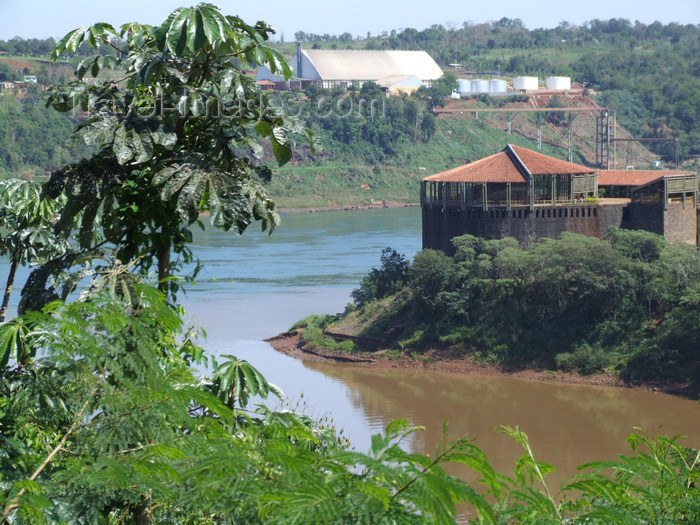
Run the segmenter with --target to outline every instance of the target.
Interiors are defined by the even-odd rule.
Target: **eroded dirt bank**
[[[370,204],[344,205],[338,205],[322,207],[301,208],[289,207],[282,207],[278,210],[281,214],[290,213],[312,213],[334,211],[346,211],[365,210],[410,207],[417,207],[421,205],[418,203],[407,203],[395,201],[377,201]]]
[[[516,370],[473,362],[460,356],[452,356],[443,351],[432,350],[422,353],[420,359],[411,358],[408,354],[399,358],[389,357],[382,351],[372,353],[331,351],[322,347],[305,345],[301,341],[301,331],[292,331],[265,340],[277,351],[296,358],[314,361],[325,361],[330,360],[338,362],[352,363],[358,366],[367,366],[385,368],[420,368],[465,374],[501,376],[507,375],[513,377],[531,380],[550,381],[569,384],[580,384],[615,387],[662,392],[698,400],[700,389],[689,384],[671,384],[661,383],[631,384],[623,381],[612,373],[586,375],[570,372],[532,369]]]

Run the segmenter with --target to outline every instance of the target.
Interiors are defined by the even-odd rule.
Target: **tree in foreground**
[[[49,89],[47,103],[59,111],[77,111],[82,119],[73,136],[94,149],[94,155],[54,172],[43,190],[41,203],[62,202],[52,231],[68,242],[66,251],[47,250],[47,259],[33,271],[23,290],[19,317],[0,326],[0,521],[13,523],[38,522],[142,523],[149,522],[283,522],[381,520],[418,521],[420,516],[447,522],[455,516],[455,502],[474,492],[442,471],[438,465],[462,445],[451,445],[431,460],[405,453],[397,444],[411,431],[405,423],[394,423],[368,456],[350,454],[340,436],[304,415],[249,406],[253,398],[281,393],[249,364],[231,357],[207,362],[175,303],[177,263],[191,259],[189,227],[206,211],[215,227],[241,234],[254,219],[270,230],[279,221],[274,207],[260,182],[270,178],[270,168],[259,162],[266,146],[280,165],[291,158],[290,134],[312,138],[299,123],[274,109],[244,70],[266,62],[272,71],[290,75],[286,62],[265,44],[273,29],[262,22],[250,27],[238,17],[225,16],[210,4],[175,10],[159,27],[128,23],[118,31],[103,23],[75,30],[59,41],[51,56],[55,59],[86,44],[96,50],[77,67],[77,81]],[[78,299],[65,303],[80,280],[89,279]],[[158,290],[142,282],[157,268]],[[192,368],[209,362],[213,373],[195,375]],[[23,225],[7,223],[18,232]]]
[[[50,272],[36,273],[22,299],[22,310],[36,308],[65,294],[53,293],[46,281],[89,257],[102,256],[107,249],[112,260],[135,261],[139,270],[156,269],[161,288],[177,291],[177,281],[167,280],[179,264],[192,258],[187,246],[191,239],[190,226],[198,222],[201,213],[209,213],[212,226],[239,234],[254,220],[260,220],[264,230],[278,224],[278,215],[262,184],[271,177],[270,167],[260,161],[267,146],[280,166],[291,158],[290,136],[296,134],[311,142],[310,133],[295,119],[289,118],[278,108],[274,108],[246,71],[266,62],[272,71],[289,77],[291,70],[279,54],[264,44],[275,30],[260,21],[253,27],[237,17],[224,15],[210,4],[177,9],[161,25],[153,27],[135,23],[125,24],[118,31],[104,22],[70,32],[53,49],[52,60],[86,45],[95,48],[95,54],[84,59],[76,69],[77,80],[49,88],[46,103],[60,112],[72,111],[83,117],[72,138],[93,148],[94,155],[54,172],[43,190],[49,199],[64,194],[67,200],[54,230],[67,237],[77,228],[80,257],[75,252],[54,260]]]
[[[7,255],[10,261],[10,267],[0,310],[0,323],[5,320],[12,289],[14,285],[17,268],[22,264],[36,263],[68,251],[68,244],[61,238],[54,234],[51,223],[62,204],[62,199],[41,199],[41,187],[39,183],[17,179],[8,179],[0,182],[0,255]]]

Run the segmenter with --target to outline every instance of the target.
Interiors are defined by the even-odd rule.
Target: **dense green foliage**
[[[64,239],[56,235],[53,230],[53,222],[58,211],[66,203],[64,198],[50,200],[41,198],[42,187],[39,183],[15,179],[0,180],[0,254],[9,257],[10,268],[0,311],[0,322],[4,322],[17,268],[19,265],[36,264],[62,254],[69,250],[69,243]],[[6,362],[0,356],[0,365]]]
[[[0,39],[0,50],[3,54],[12,55],[42,57],[46,57],[54,47],[56,43],[53,38],[41,39],[24,39],[18,36],[6,41]]]
[[[412,430],[400,421],[388,426],[386,436],[377,436],[368,455],[347,450],[343,438],[330,428],[299,413],[248,406],[253,395],[282,394],[247,363],[230,357],[206,376],[194,375],[191,365],[202,364],[202,351],[183,329],[181,318],[155,289],[136,284],[139,307],[112,294],[94,294],[91,301],[52,305],[42,313],[35,312],[21,320],[30,326],[23,338],[26,345],[43,357],[23,360],[24,367],[3,367],[0,388],[0,509],[14,524],[73,521],[99,523],[164,522],[218,523],[237,519],[246,523],[324,523],[335,521],[420,523],[417,512],[442,524],[454,519],[454,501],[471,499],[483,506],[483,499],[463,483],[446,475],[438,464],[463,456],[471,448],[466,440],[449,445],[434,458],[411,455],[397,446]]]
[[[400,151],[406,143],[425,141],[430,140],[420,129],[425,118],[433,118],[427,111],[424,104],[412,97],[387,97],[375,83],[367,82],[358,91],[347,91],[343,89],[323,90],[315,86],[308,87],[304,95],[308,98],[303,102],[308,111],[304,112],[306,124],[322,137],[324,148],[332,152],[334,157],[346,160],[354,159],[357,164],[379,165],[397,157]]]
[[[19,99],[9,94],[0,96],[0,176],[24,177],[30,179],[35,175],[43,175],[85,155],[88,149],[80,146],[70,149],[69,140],[76,121],[68,116],[59,114],[45,107],[36,90],[32,89],[25,98]]]
[[[616,368],[628,380],[700,382],[700,360],[697,353],[700,316],[700,255],[696,247],[665,242],[664,238],[648,232],[612,229],[605,240],[566,233],[559,240],[543,239],[525,250],[514,239],[486,240],[470,236],[455,237],[456,254],[452,257],[436,250],[423,250],[413,259],[396,296],[377,317],[372,299],[382,299],[373,280],[384,275],[384,269],[374,270],[353,294],[356,304],[347,315],[368,320],[357,335],[388,338],[384,344],[400,347],[449,346],[488,362],[518,367],[535,366],[590,372]],[[396,280],[392,277],[384,284],[396,287]]]
[[[366,277],[363,278],[359,287],[351,292],[351,296],[357,306],[361,306],[374,299],[382,298],[397,291],[399,287],[405,280],[409,267],[409,263],[404,256],[390,248],[386,248],[382,251],[380,268],[372,268]]]
[[[589,472],[573,477],[560,494],[550,492],[545,479],[553,467],[535,460],[526,435],[516,429],[501,429],[525,448],[512,476],[495,472],[482,452],[468,439],[442,443],[433,456],[408,453],[400,446],[416,429],[399,420],[388,424],[385,435],[374,435],[368,454],[351,450],[334,428],[295,412],[271,410],[264,405],[249,407],[251,396],[280,392],[246,362],[228,358],[208,375],[194,375],[191,365],[203,362],[203,352],[183,328],[181,318],[157,290],[137,284],[138,307],[113,294],[95,293],[90,301],[51,305],[22,319],[31,327],[23,341],[43,355],[23,361],[24,367],[3,367],[0,388],[0,505],[3,523],[136,523],[225,523],[233,520],[248,523],[454,523],[456,501],[470,502],[479,523],[560,523],[562,518],[577,516],[581,523],[609,523],[611,516],[623,516],[631,523],[650,518],[656,523],[693,523],[700,511],[698,452],[678,446],[675,439],[630,436],[635,455],[584,467]],[[445,462],[464,464],[483,477],[481,492],[442,471]],[[565,504],[558,500],[571,489],[584,494]]]

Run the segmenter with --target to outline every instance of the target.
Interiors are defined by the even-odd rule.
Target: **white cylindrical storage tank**
[[[528,91],[533,91],[538,90],[538,81],[537,77],[517,77],[513,79],[513,87],[515,90]]]
[[[469,93],[471,90],[471,82],[470,80],[462,79],[458,79],[458,85],[457,92],[461,94],[462,93]]]
[[[545,83],[547,89],[552,90],[571,90],[571,77],[547,77]]]
[[[480,79],[476,79],[471,81],[471,93],[489,93],[489,81]]]
[[[489,80],[489,92],[494,93],[505,93],[507,90],[507,84],[505,80],[495,79]]]

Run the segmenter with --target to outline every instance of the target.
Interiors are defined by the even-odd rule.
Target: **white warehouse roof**
[[[397,51],[393,50],[385,51],[363,50],[300,50],[304,58],[301,71],[296,71],[299,62],[296,54],[290,62],[297,77],[325,80],[345,80],[374,81],[388,77],[405,76],[416,76],[422,81],[439,79],[443,72],[434,60],[424,51]],[[313,67],[313,71],[306,71],[309,63]]]

